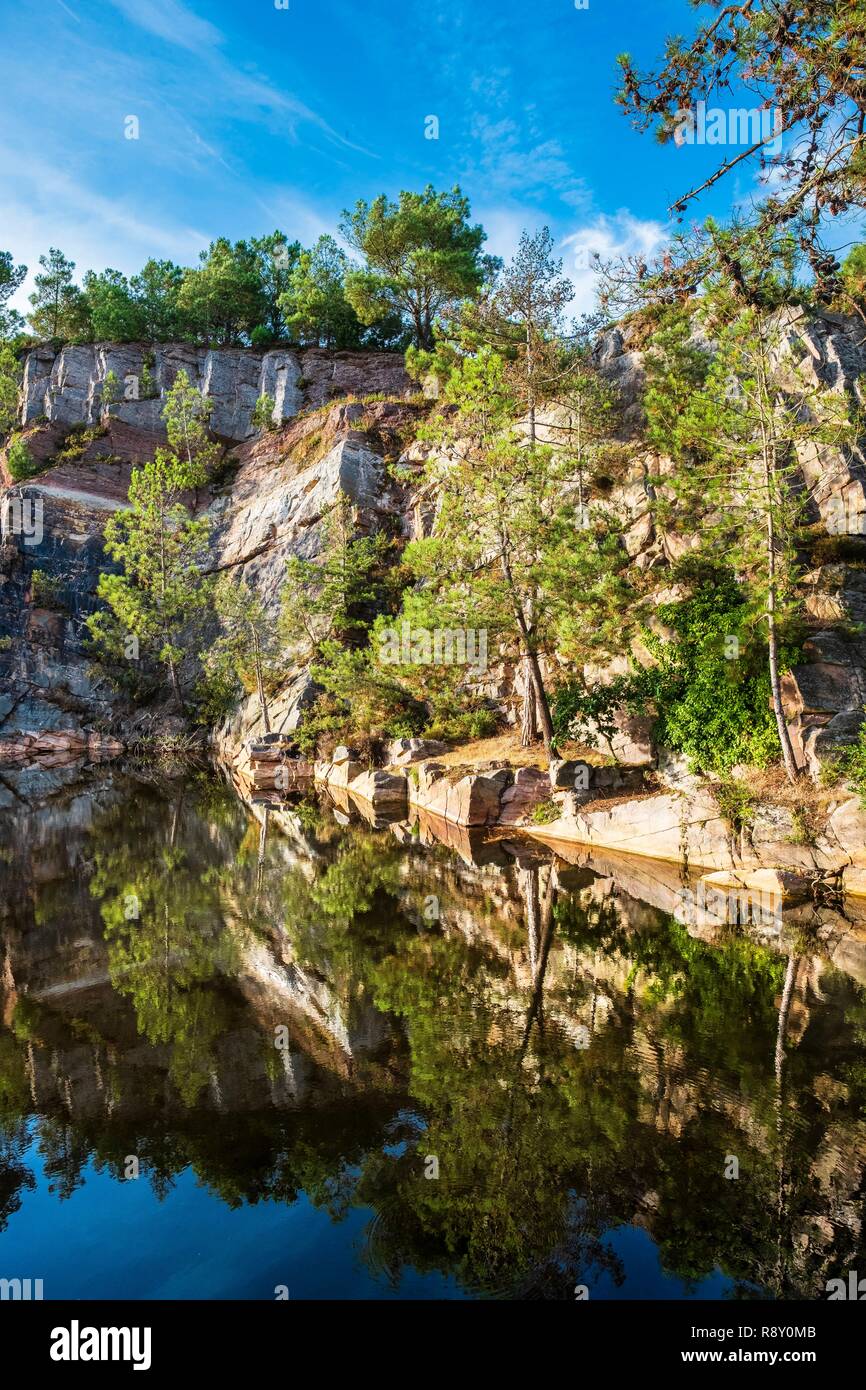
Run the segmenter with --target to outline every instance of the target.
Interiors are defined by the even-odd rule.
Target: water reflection
[[[446,1278],[467,1294],[573,1298],[576,1284],[605,1296],[628,1287],[648,1243],[657,1253],[649,1292],[673,1297],[720,1288],[731,1296],[822,1297],[827,1279],[862,1264],[866,1121],[866,939],[836,912],[797,910],[778,937],[673,918],[677,870],[575,858],[573,865],[520,841],[488,841],[431,823],[379,826],[315,800],[246,807],[218,776],[206,773],[162,785],[103,775],[4,826],[0,1062],[0,1231],[26,1229],[37,1179],[49,1181],[54,1201],[87,1202],[93,1172],[123,1182],[133,1155],[157,1203],[190,1167],[216,1203],[242,1212],[259,1203],[308,1203],[341,1224],[372,1289],[398,1289],[407,1276]],[[330,1292],[344,1292],[336,1269]]]

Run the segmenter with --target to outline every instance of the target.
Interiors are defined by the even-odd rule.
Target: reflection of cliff
[[[246,814],[221,791],[209,809],[176,782],[166,796],[140,784],[121,792],[114,777],[116,807],[102,785],[98,797],[87,791],[15,823],[19,829],[0,866],[4,886],[0,995],[4,1023],[29,1038],[28,1067],[35,1106],[50,1109],[56,1096],[93,1115],[105,1105],[146,1109],[157,1077],[169,1109],[188,1103],[239,1110],[298,1102],[323,1088],[335,1090],[353,1067],[354,1054],[381,1044],[386,1034],[374,1009],[350,1000],[353,1019],[347,1024],[329,982],[286,959],[278,920],[256,886],[258,867],[250,849]],[[274,1047],[277,1027],[286,1030],[287,1048]],[[112,1094],[105,1096],[105,1067],[113,1072]],[[279,880],[278,861],[269,877]]]
[[[398,895],[402,911],[415,922],[419,936],[377,971],[377,1000],[404,1018],[412,1054],[411,1089],[426,1118],[421,1151],[437,1153],[442,1167],[453,1165],[455,1188],[436,1213],[469,1281],[485,1282],[491,1269],[490,1224],[502,1217],[501,1241],[514,1238],[507,1209],[523,1208],[524,1228],[557,1245],[570,1228],[569,1191],[601,1200],[597,1219],[642,1224],[660,1244],[665,1262],[683,1278],[704,1277],[719,1265],[732,1279],[782,1295],[820,1296],[828,1276],[862,1252],[866,1126],[863,1121],[863,945],[837,911],[794,912],[777,933],[747,933],[704,921],[687,927],[628,895],[634,873],[609,862],[599,874],[548,862],[516,842],[461,844],[459,856],[421,845],[397,830],[404,847]],[[741,1178],[724,1178],[726,1155],[738,1156]],[[430,895],[435,895],[438,931],[424,917]],[[425,1230],[437,1203],[425,1202]],[[547,1280],[543,1259],[531,1278]],[[479,1200],[485,1231],[476,1231]],[[654,891],[675,893],[663,882]]]
[[[815,1298],[832,1275],[863,1258],[863,1188],[866,1169],[866,1004],[857,971],[847,974],[833,962],[858,959],[856,937],[844,956],[839,919],[795,920],[774,938],[710,925],[688,927],[626,890],[636,886],[628,866],[565,863],[517,840],[436,845],[434,825],[376,830],[355,819],[345,827],[310,803],[248,811],[219,784],[206,780],[162,788],[92,789],[89,815],[81,804],[12,844],[2,872],[25,891],[5,899],[0,982],[7,1031],[0,1033],[0,1116],[13,1192],[0,1206],[10,1211],[28,1174],[13,1151],[23,1116],[35,1111],[60,1192],[70,1190],[91,1154],[120,1174],[125,1154],[139,1154],[157,1188],[188,1163],[226,1200],[293,1199],[301,1187],[339,1216],[351,1204],[373,1209],[365,1255],[371,1267],[396,1280],[404,1267],[444,1270],[474,1290],[570,1297],[574,1283],[623,1275],[613,1244],[618,1226],[639,1225],[652,1235],[666,1270],[689,1282],[721,1269],[736,1286]],[[740,1161],[739,1180],[723,1176],[729,1154]],[[439,1179],[424,1178],[428,1157],[437,1159]],[[645,896],[673,891],[662,879]]]

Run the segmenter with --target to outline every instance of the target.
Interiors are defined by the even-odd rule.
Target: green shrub
[[[612,741],[618,729],[617,713],[620,709],[641,701],[640,679],[636,677],[618,677],[609,684],[586,687],[582,681],[570,681],[557,690],[552,710],[553,732],[553,748],[557,751],[567,741],[586,741],[596,734],[607,742],[610,754],[616,762]]]
[[[658,607],[658,619],[675,633],[676,640],[669,642],[651,633],[644,633],[645,643],[660,664],[637,678],[642,696],[653,701],[659,715],[655,733],[660,743],[685,754],[694,770],[725,773],[738,763],[767,766],[779,760],[778,732],[771,706],[767,651],[760,626],[751,625],[753,614],[733,573],[720,568],[712,577],[706,576],[688,599]],[[796,663],[800,650],[790,642],[780,653],[781,670]]]
[[[106,432],[105,428],[100,425],[87,427],[83,423],[71,427],[52,460],[53,465],[64,464],[78,461],[82,458],[90,445],[97,439],[104,436]]]
[[[155,356],[154,352],[147,352],[143,358],[139,384],[139,396],[142,400],[159,398],[160,391],[153,372],[155,364]]]
[[[436,712],[422,731],[425,737],[452,742],[480,739],[493,736],[497,732],[498,724],[495,712],[487,708],[465,709],[448,714],[441,710]]]
[[[50,576],[45,572],[37,569],[31,573],[31,597],[34,607],[40,608],[61,610],[65,606],[62,599],[62,581],[58,578]]]
[[[779,760],[778,733],[771,707],[767,652],[758,627],[752,625],[753,612],[733,574],[726,569],[694,564],[679,576],[697,581],[689,598],[657,607],[658,620],[674,634],[672,641],[644,629],[642,641],[658,662],[653,668],[615,679],[609,686],[585,687],[582,682],[569,682],[558,690],[553,706],[554,747],[569,739],[580,741],[592,727],[612,747],[617,711],[656,714],[654,737],[659,743],[685,755],[694,771],[725,773],[738,763],[766,766]],[[784,670],[797,662],[800,649],[789,643],[779,655]]]
[[[209,476],[209,484],[213,493],[228,487],[234,482],[240,467],[240,460],[236,455],[226,454],[216,462]]]
[[[193,703],[196,722],[201,725],[211,727],[219,724],[237,705],[242,695],[242,687],[238,675],[221,666],[201,675],[195,687]]]
[[[104,413],[108,412],[112,406],[117,404],[123,398],[119,380],[116,373],[110,369],[106,374],[102,387],[100,400],[101,410]]]
[[[267,393],[262,393],[257,400],[251,416],[251,423],[256,430],[263,431],[276,429],[276,425],[273,416],[275,405],[275,398]]]
[[[840,750],[836,758],[825,766],[828,780],[833,781],[841,775],[859,796],[865,809],[866,807],[866,720],[859,729],[857,741],[848,748]]]
[[[419,719],[417,713],[410,711],[401,714],[388,721],[384,731],[389,737],[396,739],[405,737],[409,738],[417,736],[419,732]]]
[[[811,846],[815,844],[818,832],[814,812],[811,808],[797,807],[791,811],[792,832],[788,838],[791,844]]]
[[[250,337],[251,346],[255,349],[259,350],[269,348],[275,341],[274,335],[271,329],[265,325],[259,324],[254,327],[251,332]]]
[[[745,783],[735,780],[719,782],[713,789],[715,797],[723,817],[728,821],[734,830],[738,832],[753,821],[755,799],[750,789]]]
[[[541,825],[550,823],[560,818],[562,813],[560,805],[555,801],[551,799],[546,801],[538,803],[532,810],[531,817],[533,823]]]
[[[12,478],[16,481],[23,481],[34,476],[40,472],[41,466],[33,457],[25,441],[21,436],[17,435],[11,441],[7,450],[7,464]]]

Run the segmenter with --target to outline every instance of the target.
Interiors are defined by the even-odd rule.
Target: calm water
[[[0,817],[0,1277],[43,1278],[45,1297],[273,1298],[280,1285],[294,1298],[509,1297],[573,1298],[580,1284],[595,1298],[824,1297],[827,1279],[866,1266],[863,1225],[866,1160],[866,942],[835,908],[800,910],[779,931],[678,924],[667,911],[678,888],[675,869],[566,862],[514,840],[484,845],[454,831],[447,847],[427,827],[375,826],[314,799],[253,814],[216,775],[201,773],[180,783],[94,772],[38,811]]]

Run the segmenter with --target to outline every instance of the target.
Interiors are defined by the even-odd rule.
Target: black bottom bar
[[[520,1347],[524,1355],[542,1352],[544,1364],[552,1368],[551,1355],[568,1356],[575,1373],[602,1362],[614,1371],[666,1372],[677,1369],[700,1377],[706,1368],[768,1372],[801,1368],[824,1374],[857,1363],[866,1323],[859,1301],[797,1302],[642,1302],[506,1303],[310,1302],[299,1300],[282,1302],[0,1302],[4,1354],[13,1353],[36,1372],[60,1381],[129,1373],[139,1379],[183,1373],[295,1375],[303,1362],[307,1376],[318,1361],[330,1382],[341,1366],[357,1371],[365,1360],[370,1373],[376,1359],[392,1365],[402,1343],[422,1356],[425,1382],[437,1363],[451,1376],[472,1347],[486,1372],[501,1362],[506,1370]],[[526,1339],[543,1333],[543,1343]]]

